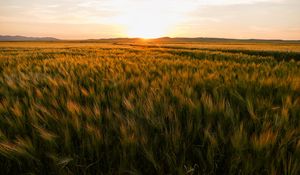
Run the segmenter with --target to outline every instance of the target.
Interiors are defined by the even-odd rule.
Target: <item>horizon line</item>
[[[5,35],[0,35],[0,37],[21,37],[29,39],[46,39],[46,38],[55,40],[66,41],[77,41],[96,40],[105,40],[124,39],[141,39],[146,40],[165,39],[210,39],[229,40],[242,40],[247,41],[252,40],[271,41],[300,41],[300,39],[289,39],[271,38],[236,38],[218,37],[205,37],[201,36],[193,37],[186,37],[182,36],[174,37],[164,36],[155,38],[151,38],[133,37],[112,37],[94,38],[90,38],[78,39],[74,38],[70,39],[65,39],[57,37],[47,36],[34,36],[16,35],[7,35],[3,34]]]

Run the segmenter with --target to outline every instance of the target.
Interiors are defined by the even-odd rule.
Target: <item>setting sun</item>
[[[171,28],[174,21],[170,20],[162,20],[160,19],[161,15],[154,15],[146,13],[141,13],[137,14],[135,13],[131,13],[123,16],[121,20],[122,21],[122,25],[124,25],[125,34],[129,37],[150,38],[154,38],[161,37],[168,34],[168,30]]]
[[[128,37],[151,38],[156,38],[170,35],[173,30],[184,18],[187,12],[194,7],[190,4],[184,4],[178,1],[175,1],[171,4],[166,2],[162,2],[156,0],[149,2],[145,1],[139,2],[135,2],[134,5],[127,5],[126,9],[121,3],[119,8],[121,12],[119,16],[116,19],[116,23],[120,24],[124,30],[124,35]]]
[[[168,27],[171,27],[171,24],[166,24],[159,21],[154,18],[150,18],[145,17],[145,20],[136,22],[134,21],[128,21],[127,24],[125,24],[126,35],[129,37],[149,38],[154,38],[161,37],[167,34]]]

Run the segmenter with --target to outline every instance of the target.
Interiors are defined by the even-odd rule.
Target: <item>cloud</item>
[[[198,4],[203,5],[226,5],[243,4],[247,4],[264,3],[281,3],[286,1],[288,0],[197,0]]]

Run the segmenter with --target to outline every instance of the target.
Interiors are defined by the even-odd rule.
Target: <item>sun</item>
[[[149,39],[152,38],[158,38],[167,35],[167,31],[166,27],[162,27],[160,24],[156,23],[137,23],[135,24],[129,24],[126,29],[126,35],[129,37],[133,37]]]
[[[156,15],[145,13],[139,13],[139,17],[134,17],[134,15],[133,14],[126,17],[126,21],[124,18],[125,29],[126,33],[129,37],[150,38],[156,38],[164,36],[168,34],[168,30],[172,27],[172,24],[166,20],[159,19],[164,15]]]
[[[122,24],[124,26],[125,34],[126,36],[131,37],[145,38],[146,39],[152,38],[156,38],[168,35],[168,32],[172,26],[174,20],[171,19],[162,13],[154,13],[145,11],[141,11],[135,10],[123,15],[119,20]]]
[[[182,21],[183,16],[183,12],[187,11],[188,8],[182,9],[180,4],[177,6],[172,6],[172,3],[166,3],[156,0],[151,1],[134,1],[134,4],[127,4],[126,8],[123,7],[119,16],[117,17],[116,22],[122,26],[124,34],[124,36],[135,38],[135,37],[148,39],[149,38],[157,38],[161,37],[168,36],[173,29],[174,31],[174,26]]]
[[[118,13],[117,12],[113,22],[122,28],[122,35],[133,38],[135,37],[148,39],[149,38],[156,38],[174,35],[174,32],[177,26],[185,22],[186,22],[186,16],[194,9],[195,5],[194,3],[186,3],[186,1],[180,0],[154,0],[148,1],[144,0],[124,1],[120,1],[116,4]]]

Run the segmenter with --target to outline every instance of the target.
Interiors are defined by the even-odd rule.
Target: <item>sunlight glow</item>
[[[163,15],[161,14],[149,14],[147,13],[134,11],[126,15],[122,16],[121,22],[124,26],[126,34],[129,37],[150,38],[154,38],[161,37],[167,34],[168,33],[168,29],[172,27],[172,26],[175,22],[175,19],[162,19]]]
[[[171,2],[170,0],[164,1],[153,0],[152,2],[147,1],[143,1],[139,2],[135,1],[135,4],[127,5],[127,8],[121,7],[120,6],[121,12],[117,19],[117,23],[124,27],[124,35],[128,37],[149,38],[156,38],[165,36],[169,35],[173,28],[183,20],[187,12],[189,12],[193,7],[190,2],[189,4],[185,4],[181,1],[175,0]]]

